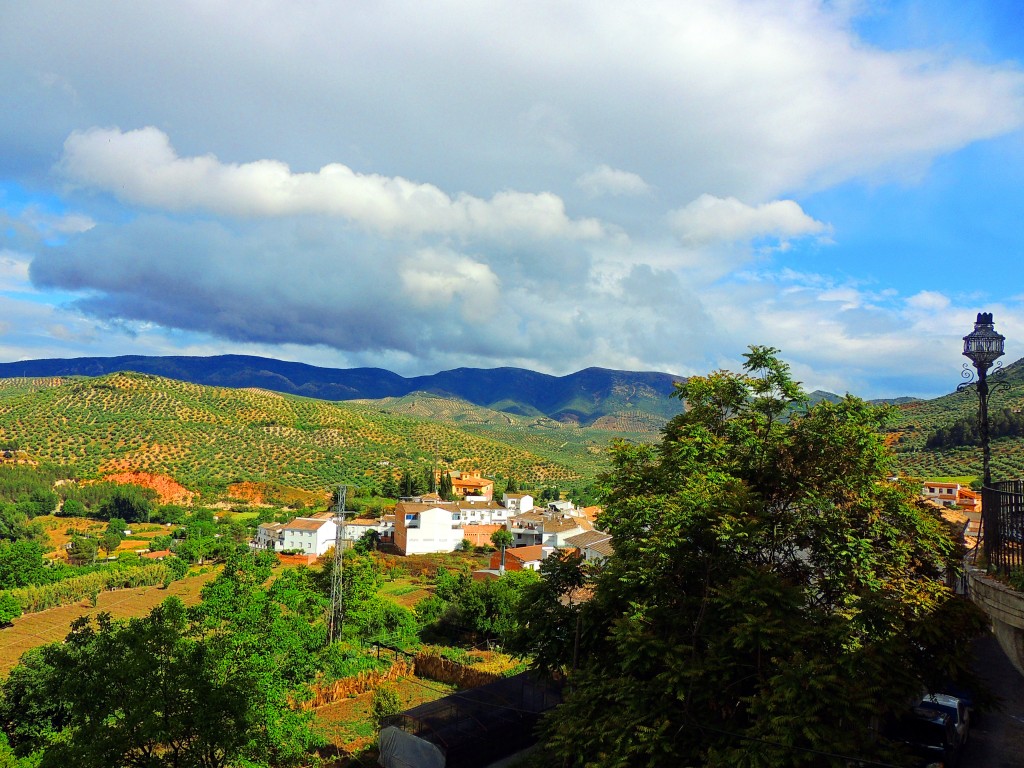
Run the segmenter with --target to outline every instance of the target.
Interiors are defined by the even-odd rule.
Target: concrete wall
[[[1004,584],[986,576],[984,572],[977,569],[970,569],[968,573],[970,597],[983,610],[992,622],[994,634],[1004,652],[1020,674],[1024,676],[1024,594],[1014,591]]]

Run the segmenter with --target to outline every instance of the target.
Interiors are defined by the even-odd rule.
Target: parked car
[[[970,709],[965,701],[949,694],[942,693],[926,694],[917,707],[938,712],[948,715],[953,724],[957,735],[958,746],[962,748],[968,742],[970,725]]]
[[[930,709],[914,707],[893,723],[886,734],[892,740],[905,745],[909,751],[920,759],[919,768],[954,768],[958,762],[960,747],[954,724],[947,714]]]

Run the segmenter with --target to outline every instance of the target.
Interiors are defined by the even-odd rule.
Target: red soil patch
[[[190,505],[196,494],[178,483],[168,476],[135,471],[129,471],[103,476],[105,481],[121,484],[133,484],[156,490],[160,504],[183,504]]]
[[[239,482],[228,485],[228,495],[232,498],[242,500],[255,505],[262,505],[266,503],[268,493],[268,489],[265,483],[251,482]]]
[[[308,507],[313,507],[324,503],[328,498],[326,494],[313,492],[287,486],[263,482],[245,481],[229,484],[228,489],[228,496],[233,499],[241,500],[255,506],[270,505],[276,502],[283,503],[287,505],[299,502]]]

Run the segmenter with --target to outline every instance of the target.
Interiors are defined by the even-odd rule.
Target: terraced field
[[[588,479],[606,467],[605,448],[611,438],[653,439],[654,435],[578,428],[543,418],[517,417],[438,397],[427,405],[383,401],[334,403],[253,389],[243,390],[202,386],[144,374],[120,373],[94,378],[0,380],[0,445],[17,445],[28,459],[70,466],[83,479],[132,470],[167,475],[191,489],[241,482],[270,482],[310,491],[321,491],[343,481],[361,484],[409,469],[418,472],[436,462],[453,469],[483,468],[486,472],[544,484]]]

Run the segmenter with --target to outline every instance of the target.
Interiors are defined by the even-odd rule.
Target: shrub
[[[402,711],[402,702],[397,690],[394,686],[388,683],[384,683],[377,688],[374,692],[371,708],[371,715],[373,719],[379,726],[386,717],[397,714]]]
[[[11,623],[13,619],[22,615],[21,607],[17,599],[13,596],[9,594],[0,594],[0,626],[5,626]]]
[[[1008,581],[1011,588],[1017,591],[1024,592],[1024,569],[1015,569],[1008,575]]]

